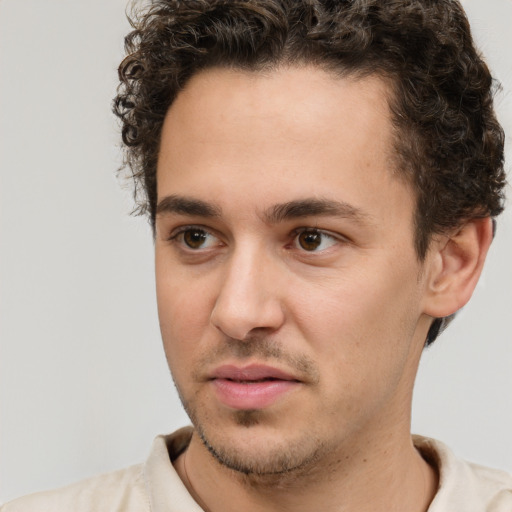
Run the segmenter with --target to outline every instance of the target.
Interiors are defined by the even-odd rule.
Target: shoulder
[[[512,512],[512,475],[504,471],[494,469],[471,463],[467,463],[468,468],[468,472],[475,488],[484,498],[484,502],[488,508],[484,510],[490,512]]]
[[[149,499],[145,490],[143,470],[143,464],[98,476],[55,490],[40,492],[19,498],[0,507],[0,512],[96,512],[100,510],[104,512],[140,512],[149,511]]]
[[[414,443],[416,447],[427,461],[439,471],[439,486],[438,491],[428,512],[444,512],[448,510],[464,510],[464,512],[512,512],[512,475],[504,471],[489,468],[460,459],[442,442],[432,439],[414,435]]]
[[[147,512],[159,510],[171,511],[184,510],[197,511],[201,510],[190,495],[175,470],[172,463],[187,447],[193,430],[189,427],[181,429],[170,435],[157,436],[153,442],[151,450],[145,463],[117,471],[93,477],[60,489],[41,492],[19,498],[0,507],[0,512]]]

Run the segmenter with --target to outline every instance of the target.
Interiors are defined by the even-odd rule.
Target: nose
[[[278,330],[284,322],[285,315],[281,298],[281,293],[284,287],[280,286],[279,269],[277,264],[255,252],[240,251],[241,254],[235,254],[226,264],[226,270],[211,315],[211,323],[225,335],[230,338],[240,340],[246,339],[252,332],[265,330],[270,333]]]

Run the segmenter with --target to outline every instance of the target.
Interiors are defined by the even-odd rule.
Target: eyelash
[[[326,250],[333,245],[337,243],[341,243],[345,240],[339,235],[337,235],[328,231],[317,228],[306,227],[296,229],[293,233],[293,239],[292,244],[295,245],[300,243],[298,238],[302,235],[320,236],[320,240],[319,245],[309,252],[305,247],[301,247],[304,252],[308,252],[312,253],[317,252],[322,252]],[[317,251],[315,250],[324,242],[323,238],[332,241],[328,248]]]
[[[173,231],[167,240],[174,243],[180,243],[186,247],[188,245],[182,240],[180,242],[179,238],[183,236],[188,232],[194,232],[192,231],[201,232],[205,234],[213,236],[216,238],[220,238],[215,235],[208,229],[205,228],[205,227],[193,225],[186,225],[188,226],[183,226]],[[194,251],[192,247],[188,246],[188,249]]]
[[[294,230],[291,234],[292,240],[288,247],[292,246],[301,252],[308,253],[324,252],[330,247],[338,243],[347,243],[348,241],[345,237],[322,229],[310,227],[302,227]],[[219,237],[214,234],[208,229],[201,226],[190,225],[183,226],[172,232],[167,241],[181,245],[185,250],[199,253],[203,247],[193,248],[182,239],[180,240],[186,233],[195,231],[212,236],[220,240]],[[321,236],[318,245],[310,250],[303,247],[298,247],[299,243],[299,236],[304,235]],[[328,247],[319,251],[315,250],[327,240],[333,241]],[[310,240],[314,243],[317,243],[314,239]]]

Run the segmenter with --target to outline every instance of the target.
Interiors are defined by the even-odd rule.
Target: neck
[[[408,511],[413,512],[425,512],[433,498],[437,487],[437,477],[435,472],[422,458],[413,446],[409,433],[397,439],[396,435],[362,444],[367,449],[349,450],[343,449],[326,457],[307,468],[279,475],[254,476],[241,474],[223,466],[213,458],[194,433],[188,449],[176,462],[176,468],[190,493],[206,512],[234,512],[240,509],[239,503],[244,503],[244,510],[248,512],[306,511],[319,510],[326,512]]]

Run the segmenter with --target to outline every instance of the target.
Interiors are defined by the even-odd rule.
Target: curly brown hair
[[[190,78],[201,70],[217,66],[256,71],[274,68],[282,64],[313,64],[339,76],[380,76],[392,83],[393,93],[390,107],[396,132],[395,145],[398,171],[412,184],[417,199],[415,245],[420,260],[424,258],[432,235],[454,229],[468,219],[498,215],[503,210],[505,177],[503,162],[504,133],[495,116],[493,108],[494,83],[487,66],[474,46],[468,21],[460,4],[454,0],[233,0],[153,0],[150,6],[135,13],[131,21],[133,29],[125,39],[126,56],[119,68],[120,85],[114,103],[114,112],[122,122],[122,136],[125,147],[125,166],[130,170],[135,184],[136,212],[148,214],[154,228],[157,196],[156,169],[162,125],[169,107]],[[426,344],[433,342],[443,325],[442,318],[432,324]]]

